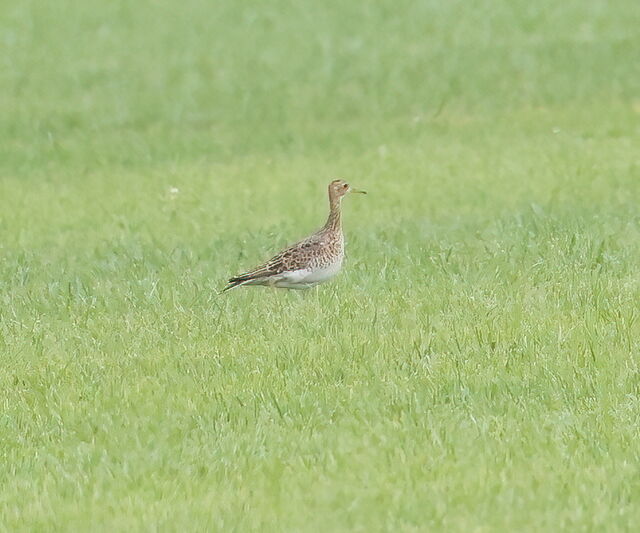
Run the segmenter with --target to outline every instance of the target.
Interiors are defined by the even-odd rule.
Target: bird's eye
[[[345,188],[345,190],[348,186],[348,184],[343,184],[343,188]]]

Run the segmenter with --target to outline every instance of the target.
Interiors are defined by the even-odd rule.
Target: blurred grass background
[[[639,221],[640,15],[633,2],[285,2],[44,2],[28,0],[0,5],[0,387],[3,410],[0,419],[0,525],[7,530],[479,530],[631,530],[638,521],[638,321],[640,240]],[[246,289],[217,297],[226,277],[261,260],[321,224],[326,213],[325,184],[340,176],[371,194],[345,201],[348,263],[337,281],[304,294]]]
[[[31,172],[46,164],[95,166],[157,164],[197,159],[215,160],[257,153],[326,153],[368,148],[371,143],[410,139],[429,126],[429,120],[445,110],[464,120],[471,116],[506,115],[520,109],[544,111],[553,108],[616,107],[638,96],[638,14],[631,4],[594,1],[553,4],[521,2],[413,2],[298,3],[279,1],[264,4],[188,0],[184,2],[45,3],[32,0],[3,6],[2,73],[2,133],[13,142],[3,144],[3,170]]]

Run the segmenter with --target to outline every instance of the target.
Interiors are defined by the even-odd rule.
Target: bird
[[[343,197],[350,193],[366,194],[366,191],[355,189],[342,179],[335,179],[328,185],[329,214],[325,225],[310,236],[288,247],[266,262],[253,269],[230,278],[222,293],[237,287],[259,285],[277,288],[298,289],[307,289],[331,279],[341,270],[344,254],[344,239],[341,218],[341,202]]]

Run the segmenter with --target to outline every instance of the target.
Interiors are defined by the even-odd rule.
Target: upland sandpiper
[[[344,240],[341,222],[341,200],[348,193],[367,193],[352,188],[344,180],[333,180],[328,187],[330,209],[328,218],[324,226],[309,237],[292,245],[265,263],[249,271],[231,278],[223,291],[245,285],[262,285],[280,288],[299,289],[306,289],[329,280],[340,271],[344,256]]]

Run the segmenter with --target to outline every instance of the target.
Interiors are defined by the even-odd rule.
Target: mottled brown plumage
[[[231,278],[224,291],[228,290],[241,285],[263,285],[286,288],[307,288],[326,281],[335,275],[340,269],[344,255],[344,241],[341,222],[341,199],[349,192],[365,193],[363,191],[355,190],[342,180],[334,180],[329,186],[328,190],[329,194],[330,210],[328,218],[324,226],[311,236],[292,245],[265,263],[252,270]]]

